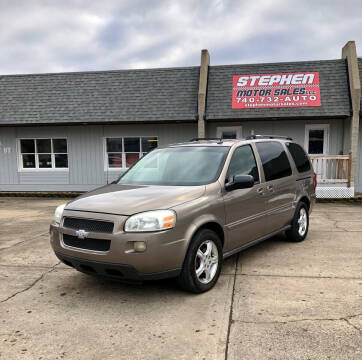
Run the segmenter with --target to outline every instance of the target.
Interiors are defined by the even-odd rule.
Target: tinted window
[[[231,181],[235,175],[253,175],[255,182],[259,182],[259,176],[257,167],[254,155],[251,147],[248,145],[237,148],[234,152],[232,156],[227,174],[227,181]]]
[[[286,154],[284,150],[282,145],[278,142],[258,142],[256,144],[263,166],[266,181],[269,181],[292,175],[292,171]]]
[[[305,172],[310,170],[311,168],[310,163],[308,157],[302,147],[297,144],[293,143],[289,143],[288,142],[287,147],[294,161],[298,171],[301,172]]]

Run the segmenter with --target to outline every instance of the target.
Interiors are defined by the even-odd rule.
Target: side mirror
[[[228,183],[225,184],[225,187],[226,191],[231,191],[237,189],[241,189],[250,188],[254,186],[254,177],[250,175],[235,175],[232,181]]]

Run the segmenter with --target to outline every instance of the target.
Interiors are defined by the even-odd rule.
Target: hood
[[[111,184],[102,187],[82,195],[78,197],[66,205],[66,210],[86,211],[122,215],[130,215],[145,211],[160,209],[166,209],[201,197],[205,191],[205,186],[166,186],[144,185],[126,185]]]

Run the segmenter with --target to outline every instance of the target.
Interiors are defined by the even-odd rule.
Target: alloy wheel
[[[198,279],[202,284],[207,284],[213,280],[218,269],[219,263],[219,256],[217,247],[212,240],[206,240],[200,245],[197,251],[195,259],[195,272]]]
[[[298,223],[298,232],[301,237],[303,237],[307,231],[308,219],[306,210],[302,207],[300,210],[299,214]]]

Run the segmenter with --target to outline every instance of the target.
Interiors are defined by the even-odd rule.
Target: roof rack
[[[190,142],[201,141],[213,140],[217,140],[218,141],[218,145],[219,144],[223,143],[223,139],[221,138],[208,138],[204,137],[206,138],[192,138],[190,141]]]
[[[293,140],[291,137],[275,135],[250,135],[245,138],[247,140],[265,139],[276,139]]]

